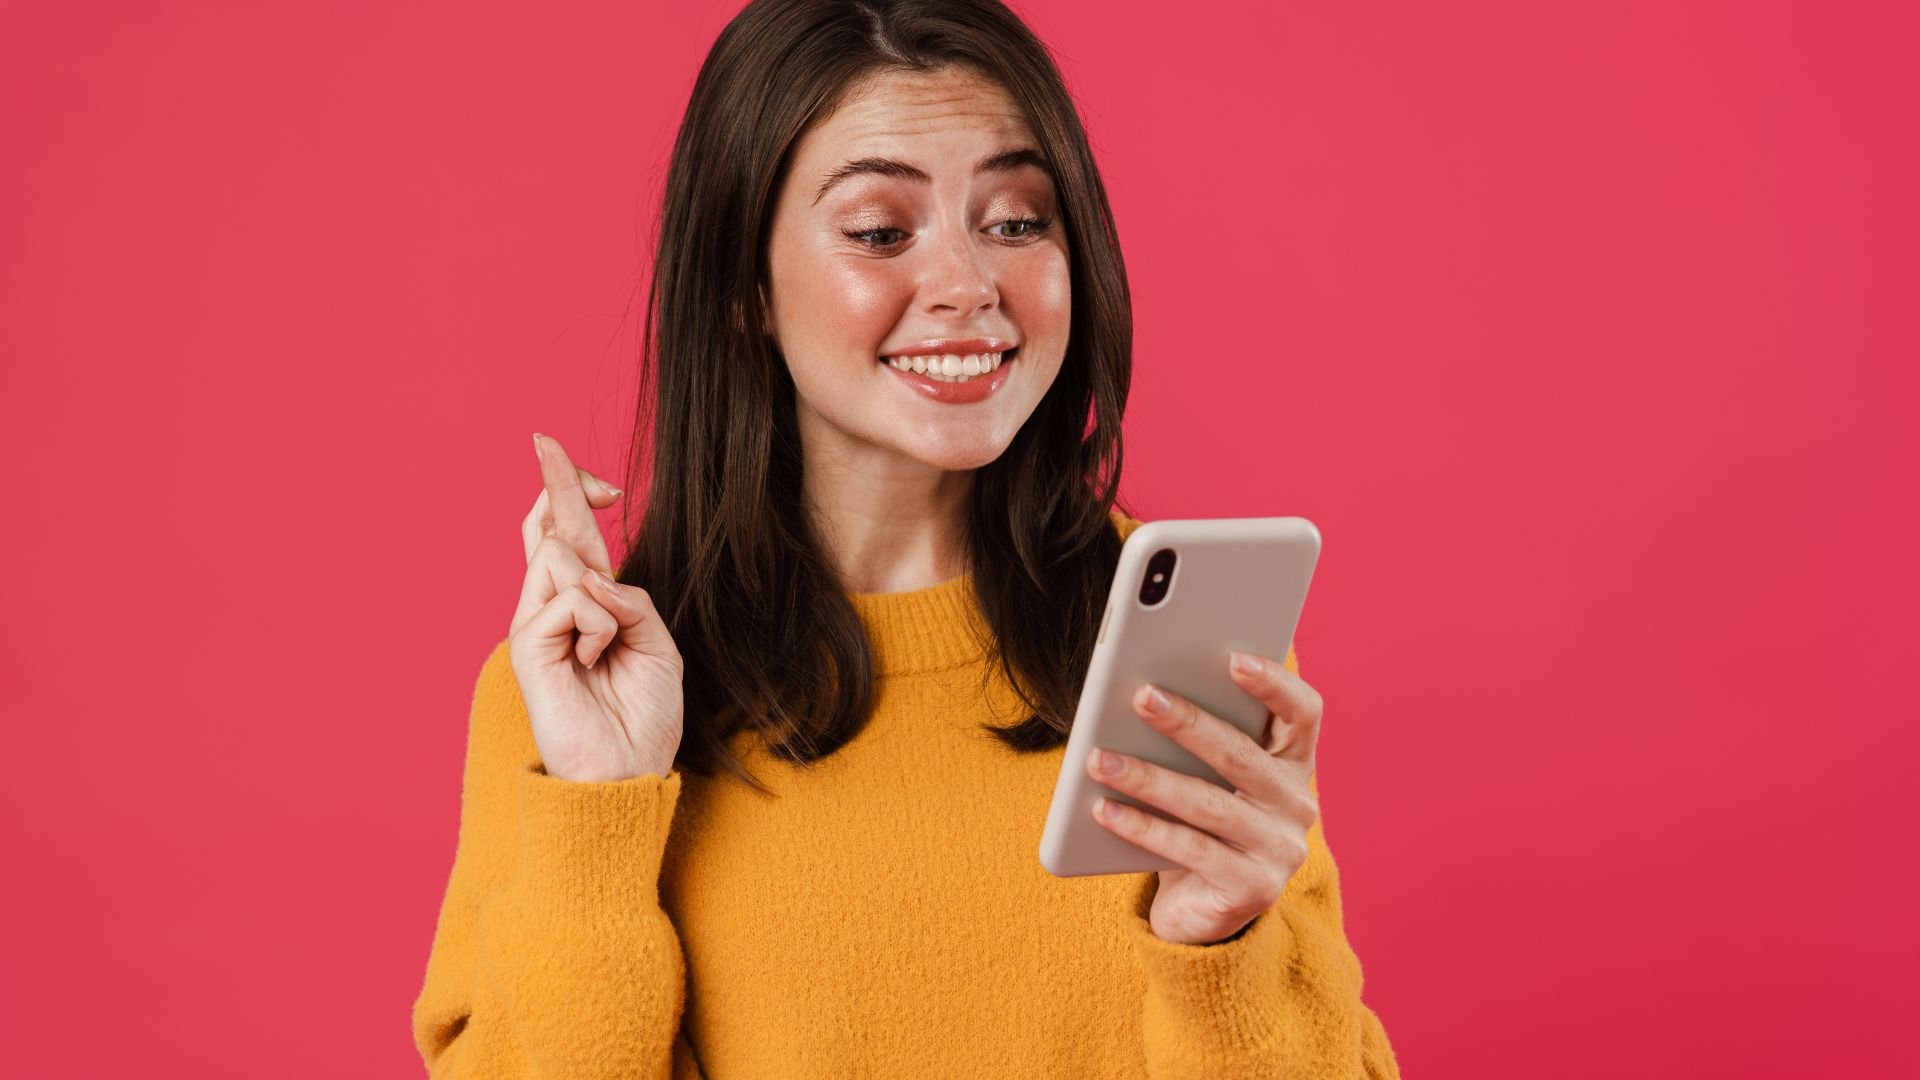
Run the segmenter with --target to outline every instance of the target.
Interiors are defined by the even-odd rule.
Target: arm
[[[1159,876],[1148,872],[1126,918],[1149,981],[1142,1018],[1148,1076],[1154,1080],[1282,1077],[1399,1080],[1399,1068],[1380,1019],[1361,1001],[1362,967],[1344,935],[1337,868],[1326,842],[1322,821],[1316,820],[1308,833],[1308,855],[1274,904],[1231,938],[1205,945],[1172,943],[1155,936],[1148,919]],[[1285,666],[1298,673],[1297,660],[1290,650]],[[1317,798],[1317,776],[1308,781]]]
[[[602,783],[564,781],[544,773],[502,641],[482,667],[471,711],[457,850],[411,1025],[416,1047],[432,1078],[648,1076],[691,1080],[701,1073],[678,1028],[685,992],[684,960],[676,930],[658,902],[658,874],[680,786],[679,771]]]

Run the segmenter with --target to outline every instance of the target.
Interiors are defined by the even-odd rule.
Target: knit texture
[[[1056,879],[1038,863],[1037,848],[1065,748],[1019,756],[978,727],[1018,720],[1018,698],[966,629],[978,615],[966,576],[911,592],[852,596],[872,643],[878,674],[871,723],[841,750],[807,767],[784,762],[743,731],[729,745],[777,795],[767,798],[734,780],[679,771],[608,782],[561,781],[544,773],[503,640],[483,662],[472,701],[456,853],[411,1025],[415,1043],[431,1077],[916,1078],[1398,1078],[1398,1066],[1379,1018],[1361,1002],[1362,969],[1343,932],[1339,879],[1320,821],[1309,832],[1309,856],[1274,905],[1234,938],[1205,946],[1161,941],[1147,922],[1157,872]],[[1115,513],[1123,537],[1141,522]]]

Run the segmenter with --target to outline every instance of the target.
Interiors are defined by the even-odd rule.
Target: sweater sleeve
[[[1168,942],[1154,934],[1148,917],[1158,885],[1158,872],[1145,873],[1127,920],[1147,977],[1143,1030],[1148,1077],[1158,1080],[1291,1077],[1303,1080],[1399,1080],[1399,1068],[1380,1019],[1361,1001],[1362,967],[1344,935],[1337,869],[1324,835],[1324,811],[1308,832],[1308,855],[1274,904],[1231,938],[1205,945]],[[1298,673],[1297,659],[1290,650],[1285,666]],[[1318,797],[1317,775],[1308,784]]]
[[[685,996],[684,959],[677,933],[658,901],[658,876],[681,781],[679,770],[610,782],[573,782],[547,775],[540,761],[503,641],[482,666],[470,717],[457,847],[412,1022],[413,1040],[431,1077],[651,1077],[698,1080],[700,1069],[678,1026]]]

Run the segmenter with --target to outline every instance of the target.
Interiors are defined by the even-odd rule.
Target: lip
[[[1019,359],[1019,354],[1009,357],[1004,356],[1001,365],[990,373],[970,378],[964,382],[943,382],[908,369],[904,370],[882,361],[882,366],[929,400],[946,404],[966,404],[980,401],[997,392],[1006,382]],[[919,355],[911,352],[887,354],[890,355]],[[996,351],[988,348],[974,351]]]
[[[971,353],[1002,352],[1018,347],[1017,343],[1012,343],[1001,339],[975,338],[971,339],[943,339],[929,340],[896,350],[887,350],[878,355],[890,357],[944,354],[965,355]]]

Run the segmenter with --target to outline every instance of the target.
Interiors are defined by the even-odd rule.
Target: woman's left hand
[[[1175,943],[1210,944],[1233,936],[1273,904],[1306,857],[1308,832],[1320,810],[1310,785],[1323,709],[1322,695],[1277,660],[1247,656],[1257,666],[1250,675],[1230,666],[1233,681],[1268,707],[1269,713],[1263,743],[1181,696],[1165,691],[1166,707],[1154,709],[1154,685],[1143,685],[1132,703],[1146,722],[1210,765],[1233,789],[1121,754],[1099,749],[1088,756],[1087,773],[1099,783],[1175,815],[1175,821],[1108,798],[1095,802],[1095,818],[1119,837],[1182,865],[1183,869],[1161,871],[1149,921],[1155,936]],[[1098,767],[1107,760],[1119,764],[1116,773],[1101,772]]]

